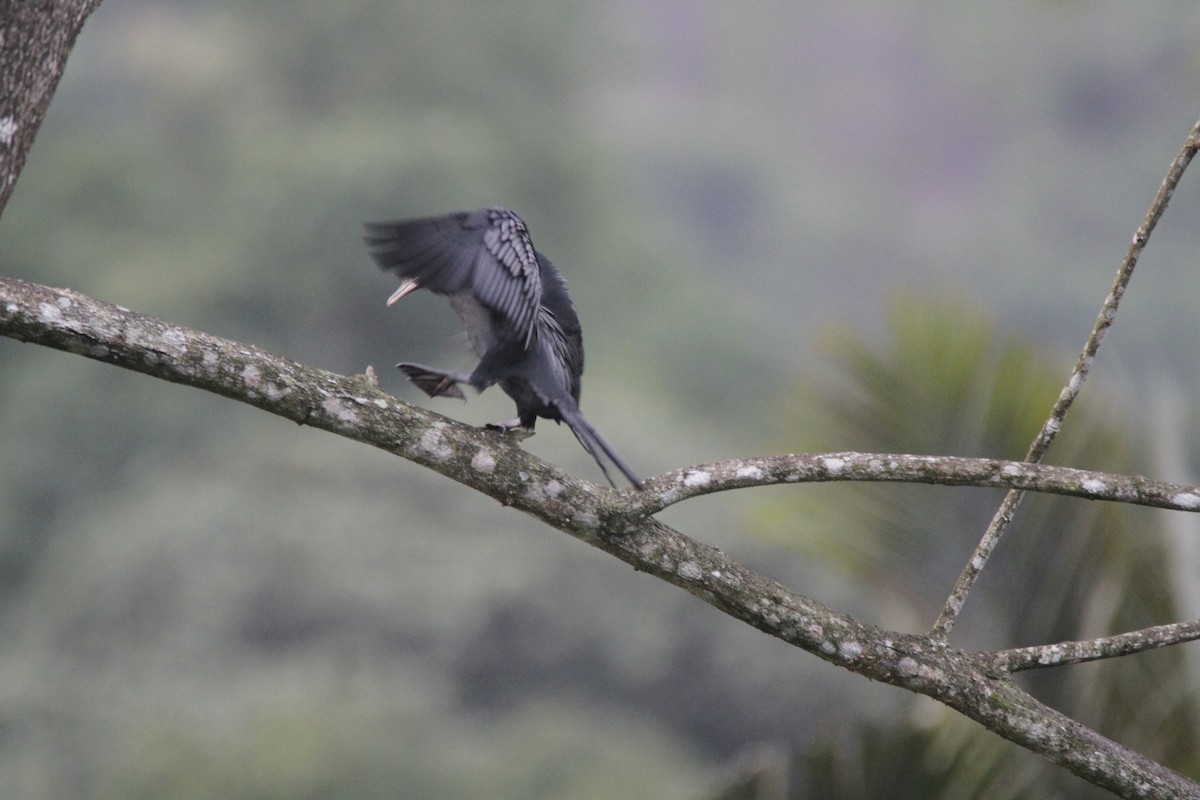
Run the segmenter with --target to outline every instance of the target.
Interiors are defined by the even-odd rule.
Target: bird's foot
[[[465,401],[466,397],[458,383],[469,382],[469,377],[463,374],[434,369],[423,365],[410,363],[401,363],[396,365],[405,373],[409,380],[431,397],[454,397]]]
[[[523,440],[532,436],[535,432],[532,425],[526,426],[519,417],[495,423],[489,423],[485,425],[486,429],[496,431]]]

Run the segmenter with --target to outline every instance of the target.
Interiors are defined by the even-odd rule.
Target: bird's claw
[[[515,418],[495,423],[489,423],[485,425],[486,429],[494,431],[522,440],[526,439],[532,436],[535,432],[532,426],[527,426],[523,424],[519,418]]]

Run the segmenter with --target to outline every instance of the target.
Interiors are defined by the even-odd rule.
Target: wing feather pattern
[[[495,207],[431,218],[367,224],[365,239],[373,258],[379,266],[436,293],[452,295],[470,291],[482,305],[506,320],[508,329],[517,333],[525,349],[529,348],[536,334],[542,287],[537,255],[524,222],[515,214],[503,208]]]

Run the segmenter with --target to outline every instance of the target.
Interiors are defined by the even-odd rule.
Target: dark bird
[[[488,426],[504,431],[519,427],[532,431],[538,417],[566,423],[612,484],[602,455],[612,462],[636,488],[642,488],[642,481],[579,412],[583,351],[581,326],[564,280],[555,266],[535,248],[524,222],[511,211],[495,207],[428,218],[366,224],[365,240],[377,265],[402,277],[401,285],[387,300],[389,306],[420,287],[449,297],[450,305],[462,320],[473,348],[481,360],[471,374],[446,371],[414,363],[398,363],[409,379],[431,397],[446,396],[466,399],[459,384],[467,383],[480,392],[497,383],[516,402],[518,418]]]

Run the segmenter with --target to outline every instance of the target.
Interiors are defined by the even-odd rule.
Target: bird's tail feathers
[[[596,461],[605,477],[611,485],[616,486],[607,469],[601,454],[614,464],[630,482],[640,491],[643,487],[643,483],[628,465],[587,421],[580,412],[576,403],[570,399],[556,403],[561,416],[583,447]]]

